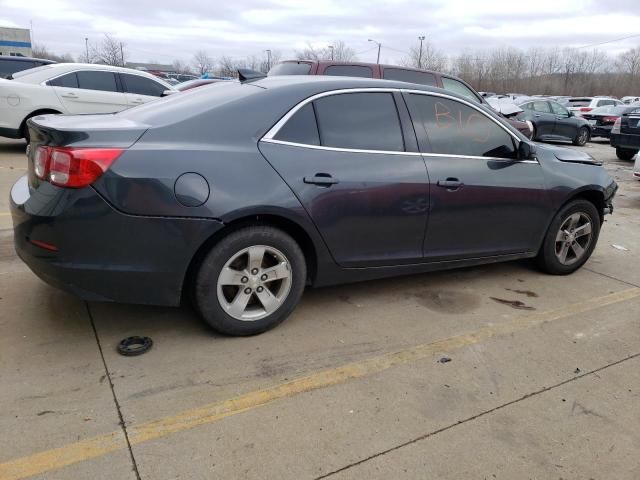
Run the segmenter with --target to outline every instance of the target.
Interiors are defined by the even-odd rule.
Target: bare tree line
[[[421,45],[417,43],[411,46],[406,55],[399,60],[400,65],[449,73],[459,76],[480,91],[492,91],[500,93],[514,93],[560,95],[640,95],[640,47],[632,48],[616,56],[595,49],[591,50],[571,48],[547,48],[533,47],[525,50],[512,47],[466,51],[457,55],[447,55],[440,51],[428,40]],[[200,75],[211,74],[228,77],[236,77],[239,67],[265,72],[282,58],[281,51],[271,50],[242,57],[222,56],[215,58],[204,50],[197,51],[190,62],[175,60],[172,65],[176,72]],[[87,52],[79,57],[78,61],[123,66],[129,57],[126,44],[106,34],[103,39],[90,45]],[[328,61],[357,61],[356,51],[342,40],[337,40],[324,47],[315,47],[309,42],[305,48],[294,52],[293,58],[301,60]],[[43,46],[39,45],[34,48],[34,56],[61,61],[73,61],[71,55],[56,55]]]

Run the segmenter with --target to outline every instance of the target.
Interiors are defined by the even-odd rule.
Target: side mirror
[[[573,117],[574,115],[575,114],[571,111],[568,111],[568,117]]]
[[[536,152],[536,148],[534,144],[526,141],[521,141],[518,146],[518,160],[528,160],[533,158]]]
[[[174,94],[179,93],[179,92],[175,90],[170,90],[168,89],[163,91],[162,96],[163,97],[169,96]]]

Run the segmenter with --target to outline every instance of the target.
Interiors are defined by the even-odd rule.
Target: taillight
[[[39,146],[34,155],[34,172],[38,178],[49,181],[53,184],[62,187],[79,188],[87,186],[96,181],[122,153],[124,149],[108,148],[83,148],[53,147]]]
[[[621,130],[621,119],[619,116],[615,121],[615,122],[612,128],[611,133],[619,134]]]
[[[606,116],[608,117],[603,117],[602,120],[604,122],[615,122],[617,121],[619,117],[615,116]]]
[[[590,107],[581,107],[580,110],[582,112],[588,112],[592,110],[592,108]]]

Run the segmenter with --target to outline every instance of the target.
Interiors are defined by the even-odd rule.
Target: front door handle
[[[324,173],[317,173],[311,177],[304,177],[303,179],[304,183],[308,184],[312,184],[322,186],[330,186],[339,183],[338,180],[334,179],[330,174]]]
[[[458,189],[464,185],[459,179],[451,177],[449,177],[445,180],[438,180],[437,182],[437,186],[444,188],[445,188],[450,191],[453,191]]]

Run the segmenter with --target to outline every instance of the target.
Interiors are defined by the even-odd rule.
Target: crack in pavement
[[[598,271],[587,267],[583,267],[583,269],[588,271],[605,277],[625,284],[631,286],[635,287],[640,288],[640,285],[635,284],[615,277]]]
[[[110,388],[119,418],[119,423],[122,429],[127,444],[127,448],[132,462],[132,467],[136,477],[136,480],[141,480],[141,478],[135,457],[133,452],[126,425],[116,393],[109,369],[108,368],[94,320],[88,302],[84,301],[97,344],[104,368],[106,377],[109,383]]]
[[[640,357],[640,352],[628,356],[616,361],[555,384],[524,395],[518,398],[472,416],[410,440],[385,450],[379,452],[335,470],[314,478],[314,480],[319,480],[327,478],[355,467],[374,459],[434,436],[454,428],[510,406],[530,398],[552,390],[575,381],[591,375],[595,375],[599,372],[633,359]]]

